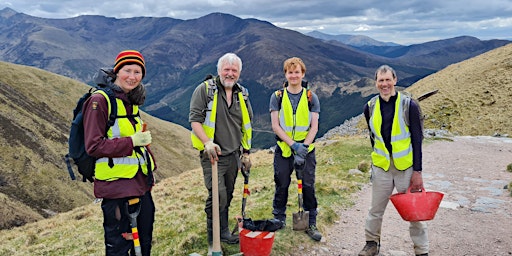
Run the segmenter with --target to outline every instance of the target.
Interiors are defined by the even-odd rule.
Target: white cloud
[[[92,2],[88,0],[18,0],[7,2],[0,2],[0,8],[9,7],[19,12],[34,16],[46,18],[66,18],[81,15],[101,15],[109,17],[123,18],[144,16],[151,17],[169,17],[179,19],[193,19],[215,12],[228,13],[243,18],[254,18],[270,22],[277,26],[304,32],[316,30],[331,34],[354,34],[365,35],[381,41],[392,41],[403,44],[425,42],[424,40],[432,40],[444,39],[462,35],[469,35],[477,37],[511,39],[510,32],[512,29],[512,6],[508,0],[429,0],[412,0],[408,1],[398,0],[381,1],[371,0],[345,1],[319,0],[296,0],[292,2],[269,0],[191,0],[187,1],[175,0],[149,0],[134,2],[119,0],[100,1]]]
[[[354,31],[359,32],[363,31],[367,31],[371,30],[371,26],[367,25],[360,25],[355,29],[354,30]]]

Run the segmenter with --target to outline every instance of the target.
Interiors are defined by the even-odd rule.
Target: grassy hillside
[[[455,134],[466,135],[482,135],[507,134],[512,136],[512,106],[511,102],[512,96],[512,43],[478,56],[449,66],[442,70],[419,81],[407,89],[416,96],[439,88],[438,93],[421,102],[422,109],[427,115],[425,122],[426,127],[449,130]]]
[[[0,229],[20,225],[87,204],[92,201],[92,184],[70,180],[63,157],[67,152],[67,142],[72,116],[72,111],[78,99],[88,90],[88,86],[68,78],[30,67],[0,62],[0,140],[0,202],[4,202],[0,208]],[[191,147],[187,129],[171,123],[160,120],[143,113],[142,116],[149,126],[155,141],[152,145],[159,169],[156,175],[159,180],[170,177],[199,166],[195,159],[196,153]]]
[[[154,237],[154,255],[186,255],[195,252],[205,255],[207,250],[204,204],[207,194],[203,184],[202,173],[199,168],[183,173],[176,177],[166,179],[157,184],[153,191],[157,209]],[[0,245],[0,255],[104,255],[101,209],[99,204],[90,204],[68,212],[59,214],[51,218],[9,230],[0,230],[0,235],[3,241]],[[360,162],[368,162],[370,152],[369,141],[365,138],[340,138],[336,141],[320,143],[317,150],[317,195],[319,202],[319,214],[318,225],[321,230],[339,219],[336,209],[351,206],[350,194],[360,189],[361,185],[368,181],[368,173],[350,174],[348,169],[355,169]],[[247,200],[246,212],[247,216],[256,220],[272,218],[273,180],[272,154],[267,151],[258,151],[251,156],[254,164],[250,174],[249,189],[251,193]],[[295,248],[297,240],[301,242],[304,247],[314,243],[305,233],[292,231],[291,214],[297,211],[297,185],[294,177],[290,189],[290,195],[288,203],[288,221],[286,230],[277,232],[273,249],[274,255],[286,255],[290,248]],[[243,189],[243,176],[239,175],[233,201],[230,212],[232,216],[240,214]],[[223,245],[224,255],[230,255],[239,251],[238,245]],[[232,217],[230,227],[236,223]]]

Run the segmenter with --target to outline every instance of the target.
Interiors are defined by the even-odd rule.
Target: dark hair
[[[392,73],[393,78],[397,78],[395,70],[391,67],[387,65],[382,65],[376,70],[375,75],[375,79],[377,79],[377,75],[381,73],[385,73],[389,71]]]

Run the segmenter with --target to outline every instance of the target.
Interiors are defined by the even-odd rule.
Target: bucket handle
[[[421,191],[417,191],[423,193],[421,194],[426,194],[426,191],[423,185],[421,188]],[[412,193],[414,192],[411,192],[412,186],[409,186],[406,192],[407,193]],[[415,192],[413,193],[417,193],[418,192]]]

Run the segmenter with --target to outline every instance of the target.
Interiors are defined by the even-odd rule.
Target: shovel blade
[[[293,224],[292,229],[298,231],[302,231],[307,229],[309,224],[309,211],[303,211],[299,212],[293,213]]]

